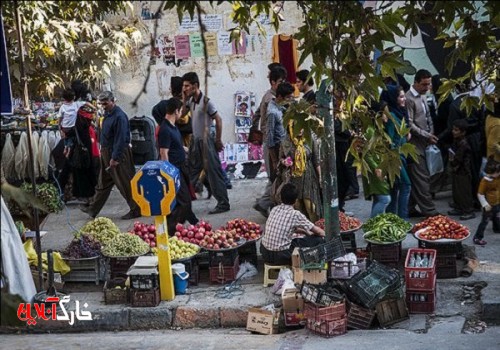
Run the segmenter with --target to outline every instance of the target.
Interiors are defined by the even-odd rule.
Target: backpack
[[[135,116],[129,120],[131,133],[132,152],[135,165],[142,165],[151,160],[158,160],[159,155],[155,133],[157,126],[156,121],[151,117],[145,116],[139,117]]]

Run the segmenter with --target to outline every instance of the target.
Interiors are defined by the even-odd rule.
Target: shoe
[[[430,212],[422,213],[424,217],[428,217],[426,218],[440,215],[442,214],[437,211],[432,211]]]
[[[409,217],[411,218],[415,218],[422,217],[425,215],[420,212],[416,210],[414,210],[409,212]]]
[[[135,218],[141,217],[140,211],[138,210],[134,211],[130,211],[126,214],[121,217],[122,220],[134,219]]]
[[[481,239],[475,238],[474,237],[473,242],[474,244],[478,245],[483,246],[487,244],[487,242]]]
[[[263,208],[257,203],[256,202],[253,206],[253,209],[259,212],[265,217],[267,218],[268,216],[268,210],[266,210]]]
[[[473,219],[477,216],[473,213],[468,213],[470,214],[465,214],[461,216],[460,215],[460,220],[466,220]]]
[[[461,211],[457,209],[452,209],[454,210],[447,211],[448,215],[459,216],[463,215],[465,214]]]
[[[88,205],[84,206],[86,205],[80,205],[79,208],[81,211],[89,215],[90,217],[94,218],[97,216],[93,214],[90,211],[90,206]]]
[[[226,184],[226,189],[230,190],[230,189],[234,188],[232,186],[232,184],[228,184],[227,186]]]
[[[208,212],[208,214],[216,214],[226,212],[230,210],[230,208],[225,208],[215,207],[214,209]]]

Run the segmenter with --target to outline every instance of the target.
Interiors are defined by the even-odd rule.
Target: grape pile
[[[150,246],[139,237],[133,234],[125,233],[119,233],[114,239],[106,244],[102,249],[102,254],[108,257],[127,257],[144,255],[150,251]]]
[[[79,238],[75,238],[63,252],[62,255],[66,258],[74,259],[89,258],[100,255],[101,245],[96,239],[88,235],[84,234]]]
[[[88,234],[94,238],[103,245],[113,240],[120,233],[119,229],[109,218],[103,217],[98,217],[91,221],[90,221],[81,228],[80,232]]]

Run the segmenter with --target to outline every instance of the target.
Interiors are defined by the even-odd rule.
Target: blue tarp
[[[13,107],[11,87],[7,54],[6,44],[4,32],[3,17],[0,13],[1,26],[0,24],[0,59],[1,63],[0,82],[0,99],[1,104],[0,109],[0,115],[13,115]]]

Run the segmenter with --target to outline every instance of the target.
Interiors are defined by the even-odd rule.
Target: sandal
[[[475,238],[473,241],[474,244],[478,245],[483,246],[487,244],[487,242],[481,239]]]

